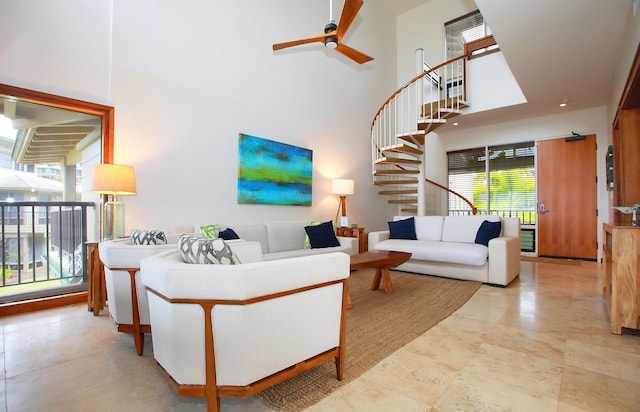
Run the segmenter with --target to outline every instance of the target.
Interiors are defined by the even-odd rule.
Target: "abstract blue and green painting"
[[[259,204],[282,205],[311,206],[312,202],[312,151],[307,149],[245,134],[239,134],[238,204]]]

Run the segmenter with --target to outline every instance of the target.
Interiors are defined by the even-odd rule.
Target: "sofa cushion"
[[[263,256],[261,246],[259,242],[255,241],[246,241],[238,239],[226,241],[226,242],[232,250],[237,262],[244,264],[258,262],[263,261]]]
[[[446,216],[444,219],[442,239],[443,242],[452,242],[475,243],[476,234],[482,222],[486,220],[492,222],[500,221],[500,217],[496,215],[467,215],[463,216]]]
[[[226,229],[222,231],[219,231],[218,236],[220,238],[224,240],[233,240],[240,239],[238,235],[233,229],[229,228]]]
[[[305,226],[304,229],[309,238],[312,249],[332,247],[340,246],[340,243],[337,238],[331,220],[317,225],[313,225]]]
[[[415,219],[413,217],[409,218],[395,221],[389,221],[388,223],[390,234],[390,239],[411,239],[416,240]]]
[[[422,260],[438,262],[461,264],[480,266],[487,263],[488,253],[488,247],[473,243],[445,242],[416,240],[396,239],[387,239],[375,245],[375,249],[407,252],[412,253],[411,260]]]
[[[178,247],[180,255],[185,263],[200,264],[234,264],[241,263],[230,247],[223,239],[207,239],[198,237],[191,235],[182,235],[178,242]]]
[[[340,245],[340,246],[327,248],[305,249],[301,249],[285,251],[270,253],[263,255],[263,260],[268,261],[292,258],[306,256],[322,254],[332,252],[342,252],[350,255],[353,249],[349,246]]]
[[[490,222],[485,220],[482,223],[476,234],[475,243],[485,245],[483,246],[488,246],[489,241],[500,236],[502,225],[500,221],[496,222]]]
[[[220,227],[227,229],[231,227],[241,239],[249,241],[256,241],[260,243],[262,251],[262,253],[269,253],[269,246],[266,227],[263,223],[234,223],[232,224],[221,224]]]
[[[305,229],[304,231],[305,221],[279,221],[277,222],[268,222],[265,224],[267,232],[270,253],[289,250],[302,249],[304,248]]]
[[[415,219],[415,226],[416,236],[418,240],[441,241],[442,237],[442,232],[444,220],[444,216],[416,216]]]
[[[131,233],[131,243],[134,245],[160,245],[167,244],[167,238],[164,232],[160,230],[140,230],[134,229]]]

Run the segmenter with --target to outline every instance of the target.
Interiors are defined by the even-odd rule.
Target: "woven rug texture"
[[[480,287],[482,283],[391,271],[391,276],[394,292],[386,295],[383,290],[371,291],[370,286],[375,272],[374,268],[352,271],[349,281],[349,286],[353,308],[347,311],[345,377],[342,382],[336,379],[335,361],[327,362],[290,379],[265,390],[257,394],[268,406],[278,411],[289,412],[300,411],[320,401],[334,390],[356,378],[394,352],[407,344],[447,317],[465,303]]]

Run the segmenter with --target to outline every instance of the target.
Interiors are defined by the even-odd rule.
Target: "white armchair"
[[[144,333],[151,333],[147,295],[146,291],[140,280],[140,263],[142,259],[167,250],[177,250],[177,241],[180,235],[167,235],[167,245],[133,245],[130,237],[126,238],[104,241],[99,244],[99,255],[105,270],[105,280],[107,291],[108,310],[119,332],[132,333],[138,355],[142,355],[144,344]]]
[[[166,252],[144,259],[141,264],[142,282],[147,287],[153,338],[154,357],[176,391],[182,396],[206,396],[208,411],[218,411],[220,397],[247,397],[323,362],[335,359],[338,380],[343,378],[345,338],[345,281],[349,275],[349,256],[344,253],[332,253],[233,265],[189,264],[183,262],[178,252]],[[260,261],[261,253],[259,242],[245,242],[244,249],[255,248],[254,254]],[[246,263],[248,253],[233,247],[234,252]]]

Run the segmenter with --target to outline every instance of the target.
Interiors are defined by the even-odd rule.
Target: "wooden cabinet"
[[[617,334],[622,334],[622,328],[640,329],[640,227],[626,226],[614,226],[604,223],[603,230],[603,265],[604,275],[603,296],[610,316],[611,332]]]
[[[357,228],[341,227],[337,227],[336,232],[337,236],[346,237],[350,237],[357,238],[358,240],[359,249],[358,253],[363,253],[368,251],[368,233],[366,233],[364,228]]]

